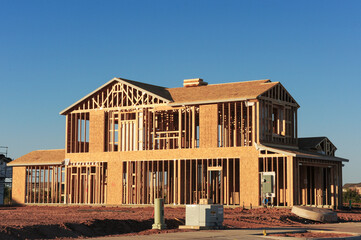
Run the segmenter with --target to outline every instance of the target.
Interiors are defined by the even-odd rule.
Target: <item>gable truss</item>
[[[321,153],[330,156],[335,156],[335,152],[337,149],[333,143],[327,138],[324,138],[320,143],[315,146],[316,150]]]
[[[157,95],[140,88],[119,80],[115,80],[112,84],[107,83],[100,88],[95,91],[71,106],[60,113],[63,114],[68,111],[77,112],[83,112],[84,110],[99,109],[110,109],[108,110],[117,109],[129,109],[139,107],[147,107],[164,104],[169,101]]]
[[[262,94],[259,98],[259,99],[268,100],[276,100],[280,103],[282,103],[299,107],[298,103],[295,100],[283,86],[281,83],[279,83],[267,91]]]
[[[161,104],[165,102],[159,98],[149,94],[136,88],[134,88],[126,84],[122,83],[115,83],[110,90],[107,89],[105,97],[100,98],[99,93],[97,98],[92,98],[93,105],[96,108],[104,108],[125,107],[132,107],[142,105],[146,105]]]

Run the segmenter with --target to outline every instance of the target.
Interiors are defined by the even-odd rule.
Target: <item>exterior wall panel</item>
[[[217,135],[218,119],[218,105],[216,104],[213,104],[209,105],[201,105],[200,108],[200,117],[199,115],[200,123],[199,125],[200,129],[200,148],[215,147],[219,146],[218,145],[217,141],[218,137]]]
[[[25,202],[25,197],[26,183],[25,185],[26,178],[26,174],[25,167],[13,167],[13,174],[12,193],[12,200],[14,204],[24,204]]]
[[[115,157],[110,157],[108,163],[108,179],[107,186],[108,184],[107,200],[107,204],[113,205],[117,205],[121,204],[122,200],[122,168],[121,170],[122,161],[115,159],[113,158]]]
[[[91,111],[90,114],[89,136],[90,147],[89,152],[103,152],[104,150],[104,145],[105,127],[105,123],[104,112],[102,111]]]
[[[253,147],[242,147],[242,151],[240,151],[240,181],[241,185],[240,190],[240,198],[242,202],[239,204],[246,206],[259,206],[259,173],[258,168],[259,170],[258,151]]]

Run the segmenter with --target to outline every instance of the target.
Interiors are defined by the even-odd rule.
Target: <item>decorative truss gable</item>
[[[321,153],[325,155],[331,156],[335,156],[335,152],[337,149],[333,143],[326,137],[322,140],[322,141],[315,146],[317,152]]]
[[[59,114],[65,114],[70,111],[80,111],[95,109],[123,109],[140,107],[147,106],[159,105],[164,104],[170,102],[170,100],[135,85],[130,81],[123,79],[115,78],[110,81],[67,108]],[[155,86],[151,85],[143,85],[146,86],[150,86],[155,87],[162,90],[162,87]]]
[[[278,84],[268,90],[262,94],[261,94],[259,98],[261,99],[268,100],[276,100],[280,102],[286,103],[299,107],[299,105],[295,100],[284,87],[281,83],[278,83]]]

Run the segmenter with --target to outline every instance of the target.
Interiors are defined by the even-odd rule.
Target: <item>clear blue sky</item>
[[[194,0],[162,1],[31,1],[0,0],[0,145],[8,146],[10,157],[17,158],[33,150],[64,148],[65,117],[58,115],[60,111],[114,77],[122,77],[149,83],[171,87],[181,86],[183,79],[199,77],[210,83],[230,82],[269,78],[273,81],[280,81],[301,105],[299,112],[299,136],[328,136],[338,148],[337,155],[349,159],[344,168],[344,182],[361,182],[361,102],[360,98],[361,76],[361,1],[273,1],[269,0],[231,1],[200,1]]]

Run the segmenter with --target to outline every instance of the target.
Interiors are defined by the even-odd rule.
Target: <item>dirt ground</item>
[[[156,234],[162,232],[186,231],[184,230],[179,230],[178,226],[184,224],[185,214],[185,207],[165,207],[165,214],[167,229],[162,231],[156,230],[151,230],[153,222],[153,207],[101,207],[79,206],[23,206],[21,207],[0,207],[0,239],[31,239],[82,238],[113,235],[127,234],[131,235],[138,234]],[[261,228],[285,226],[301,226],[307,224],[321,224],[316,222],[311,221],[300,218],[290,212],[292,211],[287,208],[258,208],[254,209],[232,208],[225,208],[224,215],[224,225],[228,228]],[[350,210],[337,210],[339,222],[347,222],[354,221],[361,222],[361,208]]]

